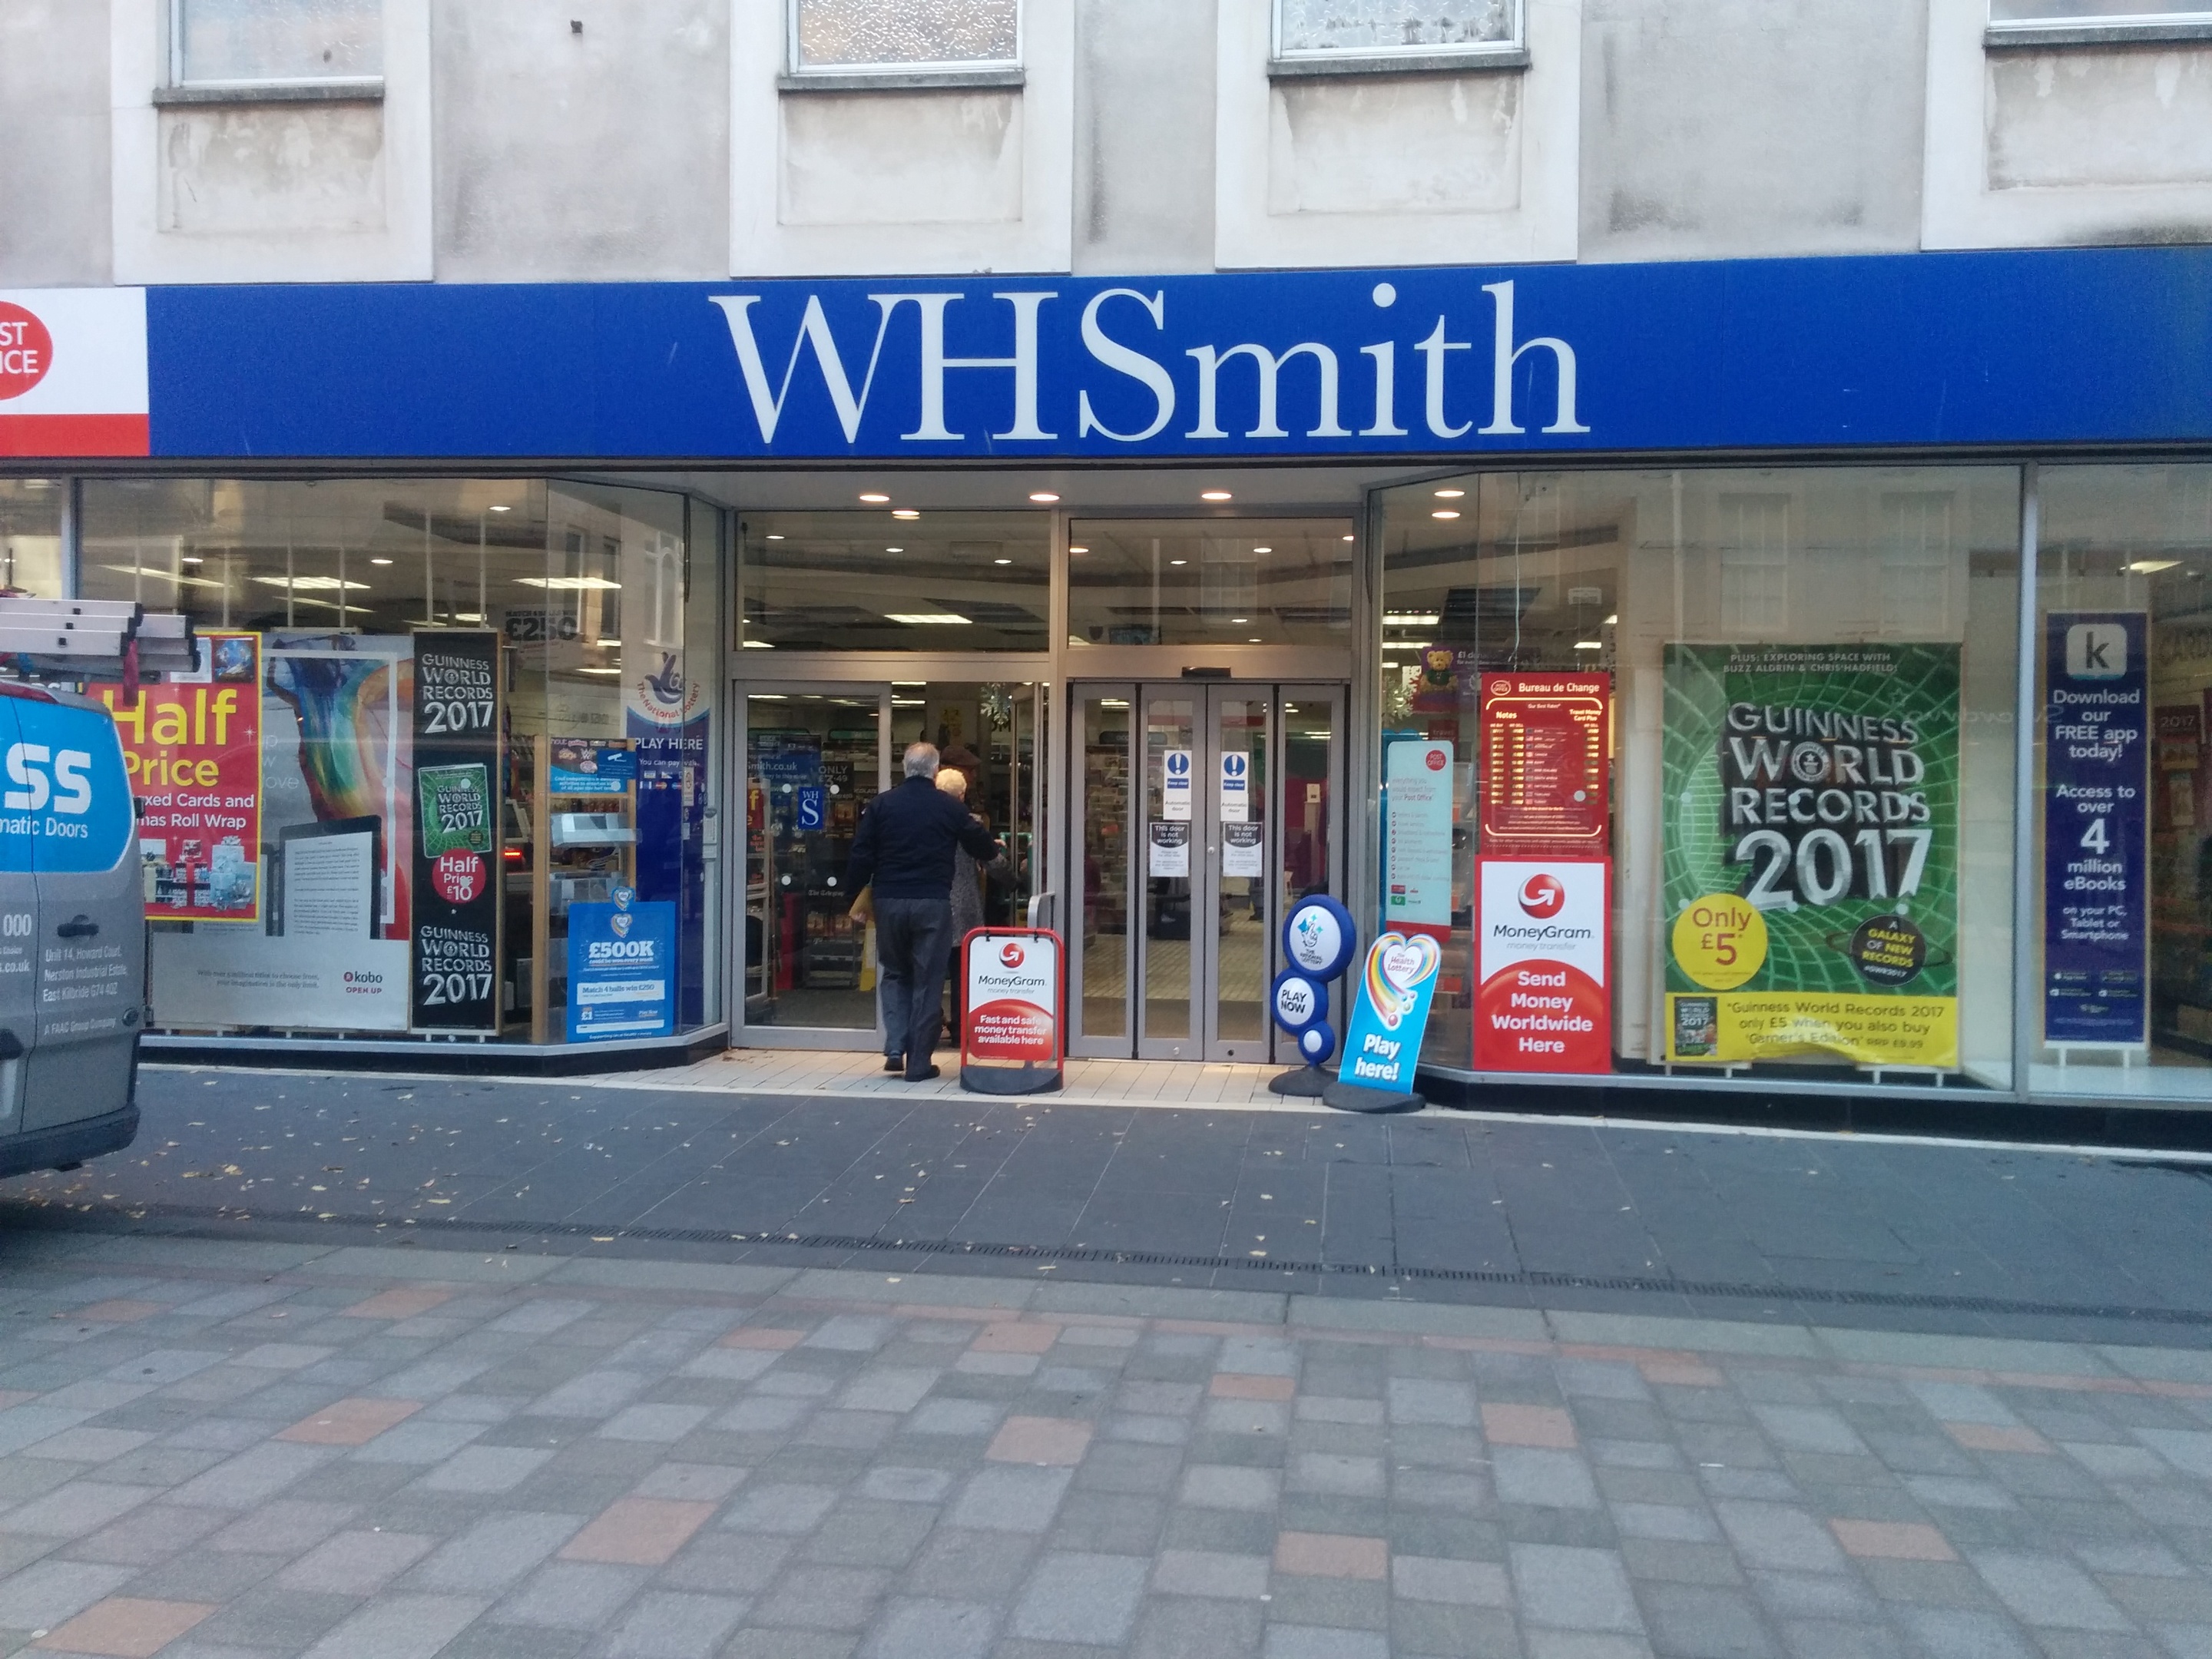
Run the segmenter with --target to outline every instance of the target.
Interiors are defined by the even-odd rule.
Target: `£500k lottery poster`
[[[1956,1067],[1960,647],[1954,643],[1667,647],[1663,760],[1667,1060],[1724,1063],[1823,1056],[1863,1066]]]

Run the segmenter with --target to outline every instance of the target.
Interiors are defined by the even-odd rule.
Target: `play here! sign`
[[[0,458],[145,457],[150,449],[145,291],[142,289],[0,290]]]

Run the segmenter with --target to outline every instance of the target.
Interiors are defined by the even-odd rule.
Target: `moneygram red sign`
[[[1018,1093],[1058,1087],[1063,1053],[1061,945],[1057,934],[1043,930],[980,929],[967,935],[961,969],[965,982],[966,1019],[961,1034],[963,1086],[979,1092]]]
[[[1612,1070],[1610,997],[1608,981],[1609,861],[1568,858],[1520,860],[1499,858],[1478,860],[1480,988],[1475,999],[1474,1060],[1478,1070],[1607,1073]]]
[[[144,289],[0,290],[0,458],[39,459],[146,456],[150,449],[146,315]]]

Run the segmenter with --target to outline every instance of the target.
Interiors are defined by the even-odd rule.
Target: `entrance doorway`
[[[1188,680],[1171,683],[1079,684],[1072,690],[1071,1052],[1079,1055],[1265,1062],[1275,1057],[1267,991],[1280,964],[1277,934],[1286,907],[1312,892],[1342,893],[1344,685]]]
[[[844,880],[860,817],[877,794],[896,781],[904,748],[927,740],[967,780],[966,804],[1008,850],[1007,865],[977,879],[984,921],[1001,926],[1024,919],[1035,878],[1042,688],[1035,682],[930,679],[850,684],[739,682],[733,689],[746,793],[743,1030],[798,1046],[859,1048],[880,1042],[875,960],[869,926],[851,915],[854,896]]]

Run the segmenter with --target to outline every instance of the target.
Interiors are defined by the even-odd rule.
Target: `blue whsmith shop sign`
[[[2203,442],[2212,440],[2212,248],[1984,252],[1692,264],[1309,272],[1113,279],[1032,276],[571,285],[377,285],[158,289],[144,295],[149,449],[154,457],[746,459],[1336,457]]]

